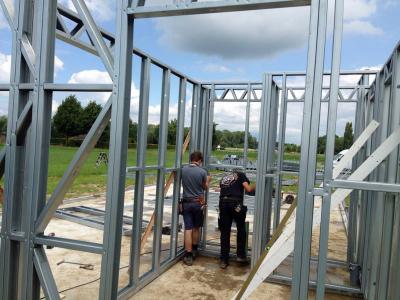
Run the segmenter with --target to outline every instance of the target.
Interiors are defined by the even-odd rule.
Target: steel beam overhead
[[[90,13],[84,1],[85,0],[72,0],[74,5],[82,19],[85,29],[89,36],[91,41],[94,45],[103,63],[111,78],[113,79],[113,71],[114,60],[110,51],[96,25],[93,18]]]
[[[49,83],[45,83],[44,85],[44,89],[46,90],[57,91],[61,91],[65,92],[66,91],[87,92],[112,92],[113,88],[113,84],[67,84]]]
[[[128,13],[134,15],[135,18],[142,18],[161,17],[183,15],[203,14],[225,12],[229,12],[250,10],[269,9],[282,8],[306,6],[310,5],[310,0],[222,0],[220,1],[207,1],[203,2],[181,3],[169,4],[161,6],[138,6],[128,9]]]
[[[3,11],[5,17],[11,30],[15,30],[13,18],[14,14],[14,8],[11,1],[4,0],[0,0],[0,5]]]
[[[58,14],[63,17],[67,19],[67,20],[76,24],[75,28],[71,31],[64,31],[67,28],[57,27],[56,34],[57,38],[63,41],[81,49],[95,55],[99,55],[98,51],[93,44],[85,42],[84,40],[80,40],[81,34],[85,31],[85,27],[83,26],[83,22],[80,17],[77,13],[59,4],[57,7]],[[193,83],[197,83],[196,80],[186,75],[174,68],[164,63],[158,59],[137,48],[133,47],[131,53],[137,55],[142,58],[149,58],[153,64],[163,69],[169,69],[173,75],[182,77],[186,77],[189,82]],[[115,35],[111,33],[100,27],[97,27],[103,39],[107,41],[110,48],[115,45]]]

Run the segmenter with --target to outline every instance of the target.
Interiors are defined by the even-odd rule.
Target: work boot
[[[248,261],[247,257],[242,257],[238,256],[236,259],[237,262],[243,264],[247,264],[248,262]]]
[[[198,257],[198,253],[197,249],[192,249],[192,252],[193,260],[196,259],[197,255]]]
[[[219,265],[221,269],[226,269],[228,265],[229,265],[227,260],[225,260],[221,259]]]
[[[189,253],[186,253],[186,255],[183,259],[184,264],[189,265],[187,266],[192,266],[193,264],[193,257],[191,252],[187,252]]]
[[[192,245],[192,252],[193,260],[197,258],[196,257],[198,256],[198,245]]]

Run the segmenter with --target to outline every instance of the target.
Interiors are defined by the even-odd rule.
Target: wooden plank
[[[270,248],[274,245],[275,241],[279,238],[287,222],[293,213],[295,209],[297,206],[297,199],[295,199],[290,206],[284,217],[279,224],[275,232],[268,243],[265,250],[259,258],[252,269],[249,275],[243,284],[240,290],[236,296],[235,297],[236,300],[242,299],[241,298],[260,267],[268,253]]]
[[[141,239],[141,252],[142,254],[144,248],[151,233],[154,225],[155,219],[155,211],[154,211],[146,228]],[[164,186],[164,196],[166,195],[175,178],[175,171],[173,171],[169,176]],[[182,156],[186,151],[190,142],[190,129],[187,135],[183,144],[182,151]]]

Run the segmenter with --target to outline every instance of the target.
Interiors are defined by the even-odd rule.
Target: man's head
[[[190,161],[192,162],[201,163],[203,160],[203,156],[201,152],[200,151],[196,151],[190,154]]]

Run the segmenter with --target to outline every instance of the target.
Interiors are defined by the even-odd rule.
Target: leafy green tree
[[[102,109],[101,105],[94,102],[95,101],[90,101],[82,111],[81,118],[81,124],[82,128],[81,130],[81,134],[87,134],[100,113]],[[106,147],[109,145],[110,133],[110,122],[109,122],[98,141],[97,146]]]
[[[216,148],[220,143],[219,137],[218,132],[217,134],[218,130],[216,128],[218,124],[214,122],[213,123],[212,141],[212,148],[215,149],[216,149]]]
[[[168,122],[168,135],[167,140],[169,145],[175,145],[176,143],[177,124],[177,119],[174,119]]]
[[[71,95],[66,98],[58,108],[53,118],[53,122],[54,130],[61,136],[68,138],[80,134],[82,129],[81,122],[81,116],[83,110],[81,104],[77,99],[75,95]]]
[[[148,127],[147,140],[148,144],[158,144],[159,136],[159,125],[149,124]]]
[[[87,105],[82,111],[81,116],[81,133],[85,134],[89,131],[102,109],[101,105],[98,104],[93,101],[90,101]]]
[[[7,130],[7,120],[8,122],[7,116],[0,116],[0,134],[1,134],[5,135]]]
[[[335,135],[335,154],[336,154],[343,150],[344,149],[343,144],[343,139],[344,141],[343,137],[338,137],[340,136]]]
[[[347,122],[345,128],[343,140],[343,147],[344,149],[348,149],[352,146],[353,142],[353,131],[352,124],[351,122]]]
[[[129,143],[137,143],[137,130],[138,126],[137,122],[132,122],[132,120],[130,120],[129,123]]]
[[[324,154],[326,149],[326,144],[327,136],[325,135],[326,136],[322,136],[318,137],[317,153],[320,154]]]

